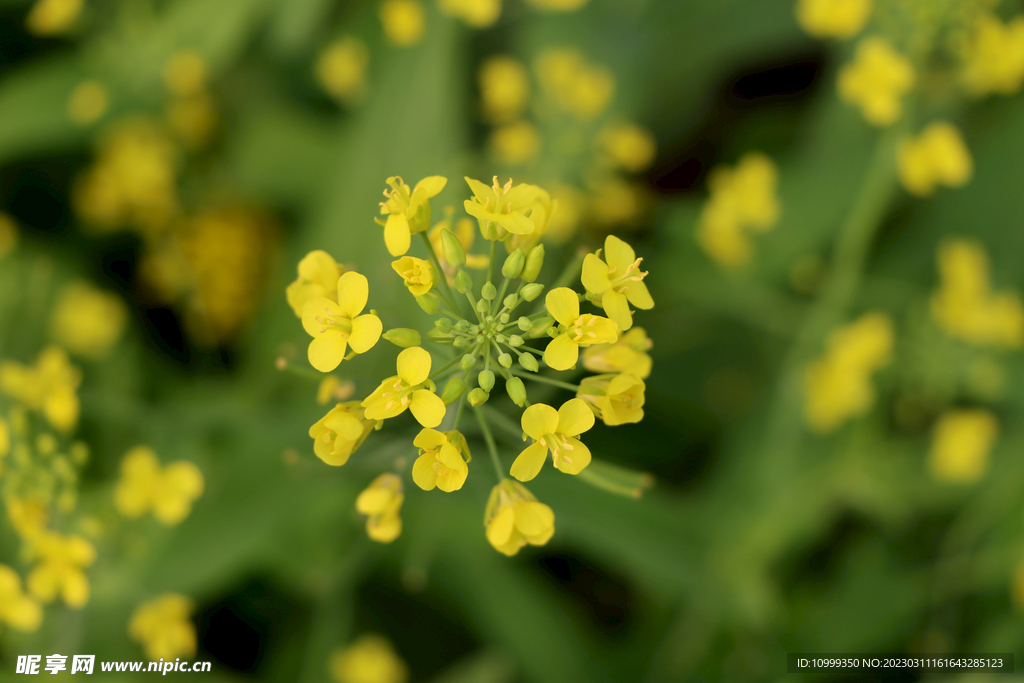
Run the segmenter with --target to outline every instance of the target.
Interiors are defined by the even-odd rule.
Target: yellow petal
[[[497,222],[510,233],[521,235],[532,234],[536,228],[534,221],[520,213],[512,213],[510,214],[499,214]]]
[[[339,270],[338,264],[332,256],[323,250],[314,250],[307,254],[298,264],[298,274],[304,280],[333,289]]]
[[[605,258],[609,266],[615,268],[618,273],[623,273],[636,259],[635,253],[632,247],[624,241],[613,235],[607,235],[605,243]]]
[[[430,450],[438,447],[444,444],[448,443],[447,437],[442,433],[432,428],[425,428],[417,435],[413,442],[415,446],[423,450]]]
[[[303,307],[301,316],[303,327],[307,333],[314,337],[318,336],[321,330],[325,328],[325,324],[322,320],[325,315],[330,316],[341,316],[343,312],[338,304],[325,297],[317,297],[307,301]]]
[[[521,418],[521,425],[525,433],[536,441],[548,434],[555,433],[558,424],[559,416],[558,411],[549,405],[538,403],[527,407]]]
[[[384,234],[385,242],[389,252],[393,256],[401,256],[405,254],[410,247],[411,241],[411,235],[408,220],[404,214],[400,213],[391,213],[386,221]]]
[[[534,202],[540,192],[540,187],[527,184],[520,184],[511,188],[509,192],[503,195],[501,201],[502,205],[506,206],[510,204],[513,211],[525,208]]]
[[[335,414],[327,416],[324,421],[324,425],[329,428],[345,440],[354,441],[358,439],[362,434],[363,426],[360,420],[350,412],[342,410]]]
[[[85,606],[88,602],[90,591],[88,580],[84,574],[80,571],[67,571],[63,577],[62,596],[66,604],[73,609],[79,609]]]
[[[569,438],[568,442],[574,449],[569,453],[562,452],[562,455],[568,455],[572,462],[568,463],[563,460],[559,463],[558,468],[561,472],[574,475],[583,470],[591,461],[591,453],[588,447],[576,438]]]
[[[645,283],[641,281],[637,281],[629,284],[625,292],[629,302],[638,308],[648,310],[654,307],[654,302]]]
[[[435,394],[424,388],[413,392],[410,407],[412,414],[422,426],[432,428],[438,426],[444,418],[446,407],[443,401]]]
[[[397,367],[398,375],[407,385],[412,386],[420,384],[426,380],[429,375],[432,361],[429,353],[421,347],[411,347],[401,352],[397,359]]]
[[[548,292],[545,301],[547,310],[560,324],[568,326],[573,324],[580,317],[579,301],[577,293],[566,287],[559,287]]]
[[[492,199],[492,209],[493,205],[494,194],[490,187],[479,181],[465,176],[466,181],[474,195],[480,204],[484,204],[488,199]]]
[[[546,348],[544,354],[543,359],[548,366],[556,370],[562,371],[573,367],[576,363],[578,358],[579,348],[578,344],[571,339],[567,334],[561,334],[551,341]]]
[[[609,266],[595,254],[587,254],[583,263],[581,279],[583,285],[587,291],[597,294],[604,292],[610,288],[611,284],[608,274]]]
[[[491,545],[499,549],[508,542],[513,531],[515,520],[515,515],[511,506],[506,506],[501,508],[487,526],[486,533],[487,538]]]
[[[308,358],[312,366],[320,372],[330,372],[337,368],[343,359],[347,348],[347,341],[339,335],[337,331],[330,330],[316,337],[310,344],[308,350]]]
[[[522,451],[513,463],[510,470],[512,476],[520,481],[529,481],[536,477],[545,462],[547,452],[547,448],[541,444],[536,442]]]
[[[42,622],[42,610],[39,604],[27,596],[8,597],[5,607],[4,619],[11,627],[17,630],[28,633],[36,631]]]
[[[374,346],[379,339],[382,331],[382,324],[380,320],[376,315],[370,314],[365,314],[356,318],[352,322],[352,331],[348,339],[349,346],[357,353],[364,353]]]
[[[447,178],[440,176],[429,176],[419,181],[414,188],[414,192],[421,191],[428,197],[434,197],[442,191],[447,182]]]
[[[384,516],[379,519],[375,520],[371,518],[367,523],[367,532],[369,537],[373,540],[380,543],[390,543],[400,536],[402,528],[402,522],[399,516],[397,514]]]
[[[526,536],[539,536],[554,528],[554,514],[551,508],[545,504],[533,501],[522,501],[514,504],[515,524],[516,528]]]
[[[341,310],[350,318],[354,318],[361,313],[367,302],[368,296],[368,282],[365,276],[357,272],[349,271],[342,275],[338,282],[338,303]]]
[[[362,491],[357,497],[355,504],[356,510],[363,515],[375,515],[379,514],[387,508],[392,502],[395,493],[389,489],[372,486]]]
[[[587,406],[586,402],[578,398],[572,398],[565,402],[559,409],[557,413],[558,417],[556,432],[572,437],[576,436],[591,429],[595,423],[595,417],[591,409]]]
[[[437,484],[437,473],[433,467],[436,460],[432,453],[427,453],[419,457],[414,463],[412,471],[412,477],[415,484],[425,491],[429,491],[435,488]]]
[[[605,291],[602,297],[602,306],[610,319],[614,321],[620,330],[628,330],[632,325],[632,317],[626,295],[610,289]]]

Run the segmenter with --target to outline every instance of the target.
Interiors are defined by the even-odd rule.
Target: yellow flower
[[[771,229],[779,219],[780,208],[776,193],[778,173],[772,160],[759,152],[752,152],[743,156],[734,169],[720,166],[712,170],[708,180],[710,195],[702,210],[697,237],[703,249],[719,264],[728,267],[742,266],[749,261],[751,251],[746,231],[762,232]]]
[[[554,337],[545,350],[543,358],[546,364],[556,370],[567,370],[576,364],[580,348],[596,344],[608,344],[617,342],[619,329],[614,321],[604,317],[587,314],[580,315],[578,295],[572,289],[561,287],[548,292],[545,300],[547,311],[559,324]]]
[[[360,493],[355,501],[356,509],[360,514],[367,515],[367,534],[372,540],[382,543],[390,543],[401,534],[402,522],[399,513],[404,498],[402,478],[392,473],[384,473],[376,478],[369,487]]]
[[[530,219],[534,222],[535,229],[532,233],[524,235],[516,234],[510,235],[505,241],[506,248],[509,253],[520,247],[526,254],[543,239],[548,235],[558,204],[544,189],[538,187],[538,193],[532,204],[528,207]]]
[[[59,347],[51,345],[43,349],[34,366],[28,367],[12,361],[0,362],[0,391],[20,402],[28,409],[42,412],[53,426],[62,431],[70,431],[78,421],[79,401],[75,392],[81,380],[81,372],[71,364],[66,353]]]
[[[345,271],[344,267],[338,264],[330,254],[321,250],[315,250],[306,255],[298,264],[298,278],[286,287],[286,298],[296,315],[301,318],[305,303],[311,299],[322,297],[337,302],[338,280]]]
[[[315,73],[318,82],[325,92],[343,103],[350,103],[362,96],[365,86],[365,76],[369,61],[369,52],[364,42],[353,36],[347,36],[331,43],[321,54],[316,62]]]
[[[30,550],[37,563],[28,576],[26,582],[29,590],[35,598],[45,603],[52,602],[59,594],[67,605],[74,609],[79,609],[87,603],[89,598],[89,584],[83,570],[95,561],[95,549],[85,538],[73,535],[65,536],[53,531],[45,531],[32,540]]]
[[[29,542],[38,537],[44,532],[48,518],[47,507],[37,501],[9,495],[6,502],[7,515],[12,527],[21,538]]]
[[[653,135],[646,129],[632,123],[625,122],[606,126],[599,134],[598,143],[601,150],[608,162],[630,173],[637,173],[647,169],[654,160],[656,152],[656,143]]]
[[[314,453],[327,464],[335,466],[344,465],[355,450],[359,447],[376,425],[378,421],[365,418],[363,409],[357,401],[338,404],[309,429],[309,436],[314,439]]]
[[[998,432],[998,421],[990,411],[981,409],[961,410],[945,412],[936,423],[928,464],[930,472],[935,479],[949,482],[966,483],[978,480],[987,470],[990,452]]]
[[[0,564],[0,623],[4,623],[17,630],[24,632],[33,632],[37,630],[42,620],[42,611],[40,605],[28,595],[22,591],[21,579],[15,571],[6,565]]]
[[[828,340],[826,354],[809,366],[805,380],[806,393],[805,414],[808,422],[813,429],[822,432],[831,431],[850,418],[867,412],[875,399],[870,375],[890,362],[894,338],[891,322],[887,316],[869,312],[853,323],[833,331]]]
[[[468,253],[475,240],[476,231],[472,218],[462,218],[457,222],[453,231],[466,253],[466,268],[483,269],[487,267],[489,262],[489,257],[485,255]],[[446,219],[433,227],[428,235],[433,249],[438,258],[448,283],[454,286],[455,280],[456,268],[447,261],[444,255],[441,239],[441,229],[450,229],[450,220]]]
[[[190,617],[193,607],[191,600],[180,594],[165,594],[141,605],[134,611],[129,623],[128,632],[132,639],[142,644],[147,657],[151,660],[161,659],[171,661],[181,657],[189,657],[196,652],[196,631]]]
[[[908,191],[918,196],[926,196],[932,193],[937,185],[960,187],[966,184],[972,176],[973,166],[971,155],[956,127],[946,122],[936,122],[927,127],[919,137],[903,141],[898,149],[897,164],[901,182]]]
[[[11,440],[10,429],[5,418],[0,417],[0,458],[5,457],[10,452]]]
[[[83,126],[91,124],[98,120],[107,110],[109,100],[106,88],[96,80],[86,80],[75,87],[68,100],[68,116],[75,123]]]
[[[645,385],[641,379],[633,375],[622,373],[599,375],[585,378],[581,382],[577,397],[587,402],[598,417],[608,426],[640,422],[643,418],[643,412]]]
[[[859,33],[863,28],[872,13],[872,0],[798,0],[796,6],[796,15],[799,25],[810,35],[817,38],[849,38]]]
[[[35,35],[46,36],[62,33],[68,30],[76,21],[82,9],[83,0],[38,0],[29,13],[26,20],[26,25],[29,31]]]
[[[446,15],[462,19],[468,25],[474,28],[485,28],[494,24],[501,14],[502,4],[501,0],[439,0],[439,9]]]
[[[901,98],[911,89],[915,80],[914,69],[909,61],[893,49],[886,40],[878,37],[870,37],[862,40],[858,46],[854,62],[843,67],[839,74],[838,83],[839,93],[842,99],[859,107],[867,122],[879,126],[887,126],[896,122],[902,114]]]
[[[367,302],[368,294],[368,280],[362,275],[351,270],[340,277],[337,284],[337,303],[325,297],[319,297],[308,300],[303,307],[302,322],[304,329],[314,338],[308,349],[308,358],[312,366],[322,372],[331,372],[342,362],[349,347],[356,354],[366,352],[376,344],[382,331],[382,324],[379,318],[371,313],[360,315]]]
[[[399,177],[389,177],[386,182],[392,188],[392,192],[384,191],[387,201],[380,203],[380,214],[389,216],[383,224],[385,229],[384,235],[386,246],[392,256],[403,256],[408,250],[411,243],[411,235],[427,230],[430,226],[430,206],[429,199],[440,193],[447,183],[447,179],[440,176],[431,176],[421,180],[412,191]]]
[[[338,683],[405,683],[408,679],[408,668],[395,652],[389,641],[381,636],[370,634],[361,636],[343,650],[337,651],[331,655],[329,668],[333,679]]]
[[[415,257],[405,256],[392,263],[392,267],[403,279],[406,286],[414,296],[421,296],[430,291],[434,283],[434,268],[428,261]]]
[[[203,91],[206,86],[208,68],[205,58],[195,51],[186,49],[175,52],[168,60],[164,67],[163,74],[164,83],[170,92],[179,97],[186,97],[195,95]]]
[[[534,221],[526,215],[540,191],[538,187],[526,184],[514,185],[510,178],[504,186],[499,186],[497,176],[493,176],[493,187],[488,187],[479,181],[466,177],[465,180],[475,195],[473,199],[464,201],[464,207],[467,213],[478,219],[482,235],[488,240],[502,240],[507,238],[509,233],[521,235],[532,234],[535,229]]]
[[[478,80],[484,116],[489,122],[497,124],[509,122],[518,119],[525,109],[530,95],[529,77],[525,68],[519,61],[511,57],[502,55],[488,58],[480,67],[478,73]]]
[[[545,461],[547,453],[551,452],[554,468],[569,474],[579,474],[591,461],[590,450],[576,437],[592,428],[595,422],[594,414],[585,401],[578,398],[568,399],[557,411],[553,407],[543,404],[533,404],[524,411],[521,421],[523,432],[535,441],[520,453],[510,469],[510,474],[520,481],[529,481],[536,477]]]
[[[434,392],[434,385],[428,378],[431,366],[431,355],[420,346],[404,349],[399,355],[397,361],[397,375],[384,380],[376,390],[362,402],[367,418],[381,420],[397,416],[408,408],[419,423],[424,427],[433,428],[438,426],[443,418],[446,410],[444,403]]]
[[[516,121],[493,130],[488,144],[492,155],[497,162],[514,166],[523,165],[535,160],[539,155],[541,147],[541,139],[536,129],[531,123],[524,121]]]
[[[535,70],[542,88],[551,95],[561,108],[582,119],[590,119],[604,111],[613,96],[615,89],[614,76],[605,68],[587,63],[583,55],[573,49],[550,49],[541,53],[536,61]]]
[[[540,9],[550,11],[560,11],[565,12],[578,10],[587,4],[590,0],[526,0],[532,5]]]
[[[191,511],[192,504],[202,493],[204,486],[202,472],[189,461],[178,461],[162,467],[154,451],[147,446],[137,446],[128,451],[121,462],[121,474],[114,491],[115,506],[122,515],[129,518],[138,518],[150,511],[165,527],[179,524]]]
[[[931,300],[932,314],[940,326],[951,335],[977,345],[988,345],[1007,348],[1019,348],[1024,345],[1024,305],[1015,291],[991,292],[988,257],[980,243],[957,238],[940,245],[938,256],[940,287]]]
[[[633,327],[628,331],[620,336],[616,343],[595,345],[586,348],[583,353],[583,365],[588,371],[599,373],[628,373],[644,380],[651,375],[652,361],[647,352],[654,343],[648,338],[644,329],[640,327]]]
[[[1018,91],[1024,78],[1024,16],[1017,16],[1005,25],[994,15],[984,15],[979,20],[972,37],[965,49],[965,65],[963,79],[968,90],[978,96],[990,93],[1011,94]]]
[[[605,261],[600,258],[600,250],[595,254],[587,254],[583,264],[581,281],[588,292],[601,298],[593,302],[604,309],[608,315],[623,332],[632,326],[632,317],[629,304],[645,310],[653,308],[654,303],[643,280],[648,272],[639,270],[642,258],[637,258],[631,246],[613,235],[607,235],[605,243]]]
[[[495,549],[508,556],[513,556],[528,543],[535,546],[544,546],[554,534],[554,514],[550,507],[541,503],[523,486],[517,482],[505,479],[492,489],[485,511],[484,523],[488,540]]]
[[[68,350],[92,358],[102,358],[121,336],[127,321],[127,312],[119,296],[95,288],[84,282],[77,282],[69,285],[61,293],[50,319],[50,331],[52,336]]]
[[[5,213],[0,212],[0,260],[12,251],[17,244],[18,236],[17,228],[12,218]]]
[[[442,433],[434,429],[423,429],[413,442],[420,450],[420,454],[413,466],[412,476],[414,481],[422,490],[429,491],[436,487],[445,492],[450,492],[461,489],[468,475],[468,466],[463,454],[469,455],[467,444],[462,434],[456,431]]]
[[[397,46],[406,47],[417,44],[421,40],[425,27],[425,12],[421,3],[417,0],[385,0],[380,7],[379,14],[385,34],[390,41]]]

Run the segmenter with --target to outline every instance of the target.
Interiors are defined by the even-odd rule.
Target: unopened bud
[[[506,259],[502,268],[502,275],[507,278],[511,279],[519,276],[523,270],[526,263],[526,255],[521,248],[516,248]]]
[[[476,303],[476,310],[481,313],[485,313],[489,311],[489,302],[484,299],[479,299]]]
[[[456,289],[461,293],[465,294],[473,289],[473,284],[472,279],[465,270],[460,269],[456,276]]]
[[[436,329],[442,332],[449,332],[453,329],[453,325],[450,319],[445,317],[443,317],[436,320],[434,324]]]
[[[519,363],[526,369],[532,372],[537,372],[539,369],[539,364],[535,357],[532,353],[524,353],[519,356]]]
[[[470,324],[466,319],[461,319],[455,323],[455,329],[462,332],[466,332],[468,329]]]
[[[505,383],[508,395],[517,406],[522,407],[525,405],[526,399],[526,391],[523,381],[518,377],[513,377]]]
[[[470,345],[470,340],[466,338],[462,337],[456,337],[453,341],[453,345],[457,348],[464,348]]]
[[[425,312],[431,315],[436,314],[439,309],[440,303],[437,295],[433,292],[428,292],[427,294],[421,295],[415,297],[418,304]]]
[[[510,346],[516,347],[521,346],[524,342],[523,338],[518,335],[511,335],[508,342]]]
[[[519,297],[514,292],[505,297],[503,304],[507,309],[512,310],[518,305],[519,301]]]
[[[421,336],[419,332],[415,330],[407,328],[395,328],[384,332],[383,338],[399,347],[406,348],[420,346],[421,342]]]
[[[460,398],[466,389],[466,382],[459,377],[452,377],[446,384],[441,395],[442,400],[447,406]]]
[[[462,268],[466,262],[466,257],[464,249],[458,238],[447,228],[441,229],[441,240],[442,250],[445,260],[450,264],[456,268]]]
[[[512,358],[510,354],[506,353],[503,353],[498,356],[498,360],[499,364],[506,368],[510,368],[512,365]]]
[[[517,321],[517,325],[520,330],[525,332],[531,330],[532,322],[530,318],[526,316],[521,316]]]
[[[520,276],[522,280],[533,283],[539,276],[544,260],[544,248],[543,244],[537,244],[528,254],[525,265]]]
[[[537,283],[532,283],[525,286],[520,293],[523,299],[527,301],[532,301],[536,299],[544,289],[544,285]]]
[[[475,356],[471,354],[464,354],[460,362],[460,366],[463,370],[467,370],[472,367],[475,363]]]
[[[490,301],[494,299],[497,294],[495,286],[491,282],[487,282],[482,286],[481,293],[482,298]]]
[[[509,314],[507,313],[502,313],[499,317],[499,322],[503,325],[507,324],[509,322],[510,318]]]
[[[493,371],[488,370],[483,370],[478,375],[478,383],[480,388],[489,393],[493,388],[495,379]]]
[[[479,387],[478,387],[469,392],[468,398],[471,405],[475,407],[484,404],[489,398],[489,394]]]

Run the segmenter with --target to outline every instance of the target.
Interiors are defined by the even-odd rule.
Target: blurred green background
[[[1024,99],[937,97],[932,82],[895,132],[875,129],[836,95],[836,76],[856,44],[814,39],[800,29],[790,0],[593,0],[568,13],[508,0],[495,23],[478,29],[441,10],[458,4],[424,0],[424,31],[414,45],[396,46],[383,32],[378,3],[325,0],[87,0],[71,25],[58,31],[31,30],[25,0],[0,0],[0,208],[17,228],[17,246],[0,259],[0,357],[29,364],[49,340],[48,318],[63,286],[80,279],[116,294],[129,312],[124,336],[104,359],[83,359],[78,430],[92,455],[78,478],[79,510],[97,523],[91,599],[82,611],[51,605],[36,633],[0,630],[0,667],[7,678],[19,653],[95,653],[101,660],[144,658],[126,627],[137,604],[168,591],[192,597],[200,660],[213,661],[211,680],[329,681],[329,655],[365,632],[385,635],[417,682],[776,680],[785,677],[786,652],[1021,652],[1024,625],[1013,601],[1015,572],[1024,552],[1024,395],[1020,352],[970,345],[942,333],[929,318],[929,298],[937,286],[936,251],[944,239],[967,236],[985,245],[995,291],[1024,288],[1019,258],[1024,254]],[[306,430],[327,410],[316,403],[316,381],[275,367],[278,358],[305,369],[306,336],[283,296],[302,255],[319,248],[366,274],[386,327],[430,325],[394,275],[375,217],[387,176],[416,180],[437,173],[450,180],[433,204],[435,219],[470,195],[461,176],[573,187],[579,213],[574,236],[547,244],[549,281],[580,245],[595,250],[609,231],[629,240],[643,259],[656,309],[635,316],[654,342],[643,422],[612,428],[597,424],[588,441],[596,459],[653,474],[657,484],[637,501],[546,471],[529,488],[556,512],[556,535],[547,545],[504,558],[485,539],[481,518],[493,480],[482,455],[459,494],[426,493],[407,483],[402,536],[390,546],[370,543],[352,506],[356,494],[397,457],[414,457],[412,419],[393,419],[340,469],[316,459]],[[614,77],[614,92],[597,115],[581,122],[550,114],[535,87],[529,111],[540,149],[513,164],[494,151],[491,122],[481,110],[477,69],[492,55],[511,55],[528,68],[549,48],[572,48]],[[868,311],[888,313],[896,335],[892,361],[874,376],[872,409],[822,436],[804,427],[802,380],[805,366],[825,353],[828,332]],[[753,150],[768,154],[778,168],[779,222],[755,241],[752,262],[737,271],[716,266],[694,239],[711,169]],[[207,487],[181,525],[119,521],[110,501],[122,455],[146,443],[166,462],[188,460],[199,466]],[[938,115],[957,123],[975,161],[970,184],[920,200],[899,189],[890,156],[896,136]],[[104,196],[84,179],[133,120],[172,171],[130,168],[171,193],[168,206],[141,206],[129,217],[88,215]],[[938,415],[955,407],[983,407],[1000,423],[989,461],[976,481],[951,483],[929,475],[928,455]],[[602,125],[625,119],[646,128],[658,143],[655,157],[643,170],[611,172],[595,161],[594,141]],[[348,35],[366,49],[359,87],[335,99],[319,83],[315,65],[330,45]],[[338,371],[363,396],[392,371],[396,348],[382,346]],[[174,88],[168,61],[185,49],[202,56],[203,85]],[[6,527],[0,535],[2,561],[24,573],[17,537]],[[185,117],[169,144],[151,131]],[[522,446],[499,434],[499,449],[508,461]],[[853,675],[805,675],[808,680],[876,680]],[[536,399],[559,404],[571,395],[553,389]],[[994,380],[975,381],[979,362]]]

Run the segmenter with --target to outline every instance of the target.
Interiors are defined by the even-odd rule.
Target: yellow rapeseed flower
[[[119,297],[112,293],[97,289],[85,282],[74,282],[63,289],[50,318],[50,334],[55,340],[74,353],[93,358],[103,358],[121,336],[127,322],[126,307]]]
[[[420,180],[412,190],[398,177],[391,177],[385,182],[392,188],[392,192],[384,191],[387,201],[380,203],[380,214],[389,216],[383,224],[385,229],[384,235],[386,246],[392,256],[403,256],[408,250],[411,243],[411,235],[427,230],[430,226],[431,209],[429,199],[440,193],[447,183],[447,179],[441,176],[431,176]]]
[[[961,409],[945,412],[935,424],[932,445],[929,455],[928,465],[931,475],[938,480],[960,483],[968,483],[980,479],[987,470],[990,452],[998,433],[998,422],[994,414],[985,409]]]
[[[407,47],[419,43],[422,38],[425,28],[425,11],[423,5],[417,0],[386,0],[380,5],[379,15],[385,34],[391,43],[401,47]]]
[[[557,12],[566,12],[578,10],[587,4],[591,0],[526,0],[532,5],[542,10]]]
[[[28,15],[26,21],[26,26],[31,33],[42,36],[47,36],[62,33],[70,29],[79,17],[83,4],[83,0],[37,0]]]
[[[508,556],[513,556],[528,543],[535,546],[544,546],[554,534],[554,514],[550,507],[541,503],[520,483],[508,479],[504,479],[492,489],[485,511],[484,523],[488,542],[498,551]]]
[[[581,53],[572,49],[549,49],[541,53],[536,60],[535,69],[541,87],[552,96],[557,104],[566,111],[582,119],[591,119],[605,110],[615,92],[615,80],[610,71],[600,66],[589,64]]]
[[[74,123],[84,126],[94,123],[106,112],[109,102],[107,90],[101,83],[95,80],[86,80],[76,86],[69,97],[67,108],[69,117]]]
[[[646,170],[654,160],[656,152],[656,142],[653,134],[648,130],[633,123],[624,122],[606,126],[598,135],[598,143],[600,151],[608,162],[630,173],[636,173]]]
[[[873,7],[873,0],[796,0],[796,16],[799,24],[808,34],[816,38],[851,38],[860,32],[870,17]]]
[[[1002,23],[998,17],[984,14],[979,20],[973,35],[966,45],[964,57],[965,63],[963,77],[967,89],[973,94],[979,96],[991,93],[1012,94],[1019,90],[1024,79],[1024,16],[1016,16],[1007,24]]]
[[[526,254],[543,239],[548,236],[558,204],[545,189],[538,187],[538,192],[532,204],[528,207],[529,217],[534,223],[534,232],[527,234],[512,234],[505,241],[506,250],[510,253],[520,247]]]
[[[196,650],[196,631],[190,617],[193,607],[191,600],[185,596],[177,594],[165,594],[153,600],[140,605],[133,613],[128,626],[128,632],[131,638],[141,644],[148,658],[153,661],[160,659],[171,661],[177,658],[192,656]]]
[[[918,137],[903,141],[898,149],[897,164],[900,180],[908,191],[918,196],[926,196],[932,193],[937,185],[945,185],[949,187],[963,187],[970,179],[973,172],[973,162],[969,151],[956,127],[947,122],[935,122],[927,127]]]
[[[301,318],[305,303],[311,299],[322,297],[337,303],[338,280],[345,271],[344,267],[338,264],[330,254],[321,250],[314,250],[306,255],[298,264],[298,278],[286,287],[286,297],[289,304],[297,316]]]
[[[4,212],[0,212],[0,260],[12,251],[16,246],[18,239],[18,233],[17,228],[12,218]]]
[[[11,435],[9,426],[7,420],[1,417],[0,418],[0,459],[4,458],[10,451],[11,445]]]
[[[588,371],[599,373],[629,373],[644,380],[650,376],[652,365],[651,357],[647,352],[654,343],[648,338],[644,329],[640,327],[633,327],[622,335],[614,344],[603,344],[590,346],[584,350],[582,364]]]
[[[308,358],[312,366],[322,372],[331,372],[342,362],[348,349],[357,354],[366,352],[376,344],[382,331],[382,323],[376,315],[369,313],[360,315],[366,304],[368,296],[368,282],[365,276],[350,270],[340,277],[337,284],[337,303],[325,297],[319,297],[308,300],[303,307],[302,322],[304,329],[314,338],[308,348]]]
[[[484,117],[491,123],[500,124],[517,120],[526,108],[530,94],[529,76],[523,64],[512,57],[501,55],[491,57],[482,63],[478,72],[478,80]]]
[[[404,498],[402,478],[392,473],[384,473],[376,478],[370,485],[358,495],[355,505],[358,512],[367,516],[367,534],[372,540],[382,543],[390,543],[401,534],[402,522],[399,513]]]
[[[517,121],[495,128],[492,132],[488,143],[491,155],[499,163],[514,166],[524,165],[535,160],[539,155],[541,148],[541,138],[535,126],[527,121]]]
[[[388,640],[374,633],[361,636],[345,648],[331,654],[329,666],[332,678],[337,683],[405,683],[408,679],[408,670],[405,664],[396,653]]]
[[[51,344],[43,349],[34,366],[25,366],[12,361],[0,362],[0,392],[20,402],[28,409],[41,412],[54,427],[62,431],[70,431],[77,422],[79,411],[79,402],[76,391],[81,381],[81,372],[71,364],[65,350]]]
[[[485,28],[493,25],[500,16],[502,8],[502,0],[439,0],[438,5],[442,13],[460,19],[468,25],[474,28]]]
[[[639,269],[642,258],[637,258],[633,249],[629,244],[613,235],[607,235],[605,242],[605,261],[601,259],[600,250],[594,254],[588,254],[585,258],[582,269],[581,281],[588,292],[598,297],[594,303],[604,309],[608,315],[623,332],[632,326],[632,315],[629,306],[631,304],[641,309],[648,310],[654,307],[654,302],[643,280],[648,273]]]
[[[558,410],[545,404],[533,404],[524,411],[521,423],[525,436],[532,438],[534,442],[520,453],[510,469],[510,474],[520,481],[529,481],[536,477],[545,462],[547,454],[550,450],[554,468],[569,474],[578,474],[591,462],[590,450],[577,437],[592,428],[595,422],[594,414],[585,401],[578,398],[568,399]]]
[[[5,506],[8,518],[14,531],[24,540],[29,542],[38,537],[44,532],[48,519],[48,508],[41,502],[8,494]]]
[[[201,495],[204,488],[202,472],[193,463],[186,461],[176,461],[162,468],[156,453],[148,446],[137,446],[128,451],[122,460],[120,477],[114,491],[115,506],[122,515],[129,518],[138,518],[151,511],[159,522],[167,526],[177,525],[190,514],[193,502]]]
[[[902,98],[914,86],[915,76],[913,66],[884,39],[879,37],[867,37],[859,43],[853,63],[844,66],[839,74],[838,83],[839,93],[842,99],[859,107],[868,123],[878,126],[887,126],[896,122],[903,113]]]
[[[23,592],[21,579],[15,571],[6,565],[0,564],[0,624],[5,624],[17,630],[24,632],[33,632],[37,630],[42,621],[42,610],[39,604],[30,596]]]
[[[443,418],[446,410],[444,403],[434,392],[434,385],[428,378],[432,362],[429,352],[419,346],[403,350],[399,355],[397,361],[397,375],[384,380],[376,390],[362,402],[366,417],[375,420],[382,420],[394,417],[409,409],[418,422],[424,427],[433,428],[437,427]]]
[[[94,563],[96,555],[94,547],[83,537],[72,535],[65,536],[53,531],[45,531],[31,540],[30,547],[30,555],[38,562],[28,575],[26,583],[31,594],[37,599],[44,603],[52,602],[59,595],[68,606],[74,609],[80,609],[88,602],[90,590],[88,579],[82,570]]]
[[[645,400],[645,384],[640,378],[627,373],[599,375],[585,378],[581,382],[577,397],[587,402],[596,415],[608,426],[640,422],[644,417],[643,407]]]
[[[758,152],[744,154],[734,169],[720,166],[711,171],[708,182],[710,195],[702,210],[697,235],[698,243],[719,264],[728,267],[742,266],[750,260],[751,249],[747,232],[761,232],[771,229],[779,220],[780,208],[776,192],[778,171],[770,158]]]
[[[308,430],[310,437],[314,439],[314,453],[327,464],[335,466],[344,465],[352,454],[362,443],[377,424],[376,420],[366,418],[363,409],[358,401],[338,404]]]
[[[446,493],[461,489],[468,475],[467,459],[462,454],[469,455],[468,447],[464,436],[457,431],[441,432],[434,429],[423,429],[414,440],[414,445],[420,449],[420,455],[413,465],[412,476],[414,482],[422,489],[427,491],[438,488]]]
[[[527,215],[540,190],[537,186],[525,184],[514,185],[511,177],[502,187],[494,175],[492,187],[488,187],[481,182],[467,177],[465,179],[474,194],[473,199],[464,200],[464,207],[467,213],[477,219],[483,236],[490,240],[505,240],[509,234],[526,235],[533,233],[535,229],[535,222]]]
[[[170,57],[164,67],[163,74],[164,83],[170,92],[176,96],[181,97],[193,96],[203,91],[206,87],[208,68],[205,58],[195,50],[185,49],[176,52]]]
[[[315,74],[318,82],[324,91],[342,103],[352,103],[364,93],[366,72],[369,62],[369,51],[364,42],[353,36],[347,36],[333,42],[320,54],[315,66]]]
[[[566,370],[574,366],[578,360],[579,348],[597,344],[609,344],[617,342],[619,330],[618,326],[614,321],[607,318],[590,314],[580,314],[578,294],[565,286],[547,292],[545,302],[547,311],[559,324],[554,337],[545,350],[543,358],[547,365],[556,370]]]
[[[409,291],[415,296],[422,296],[431,290],[435,283],[434,267],[427,261],[416,257],[405,256],[391,263],[393,270],[400,275]]]

